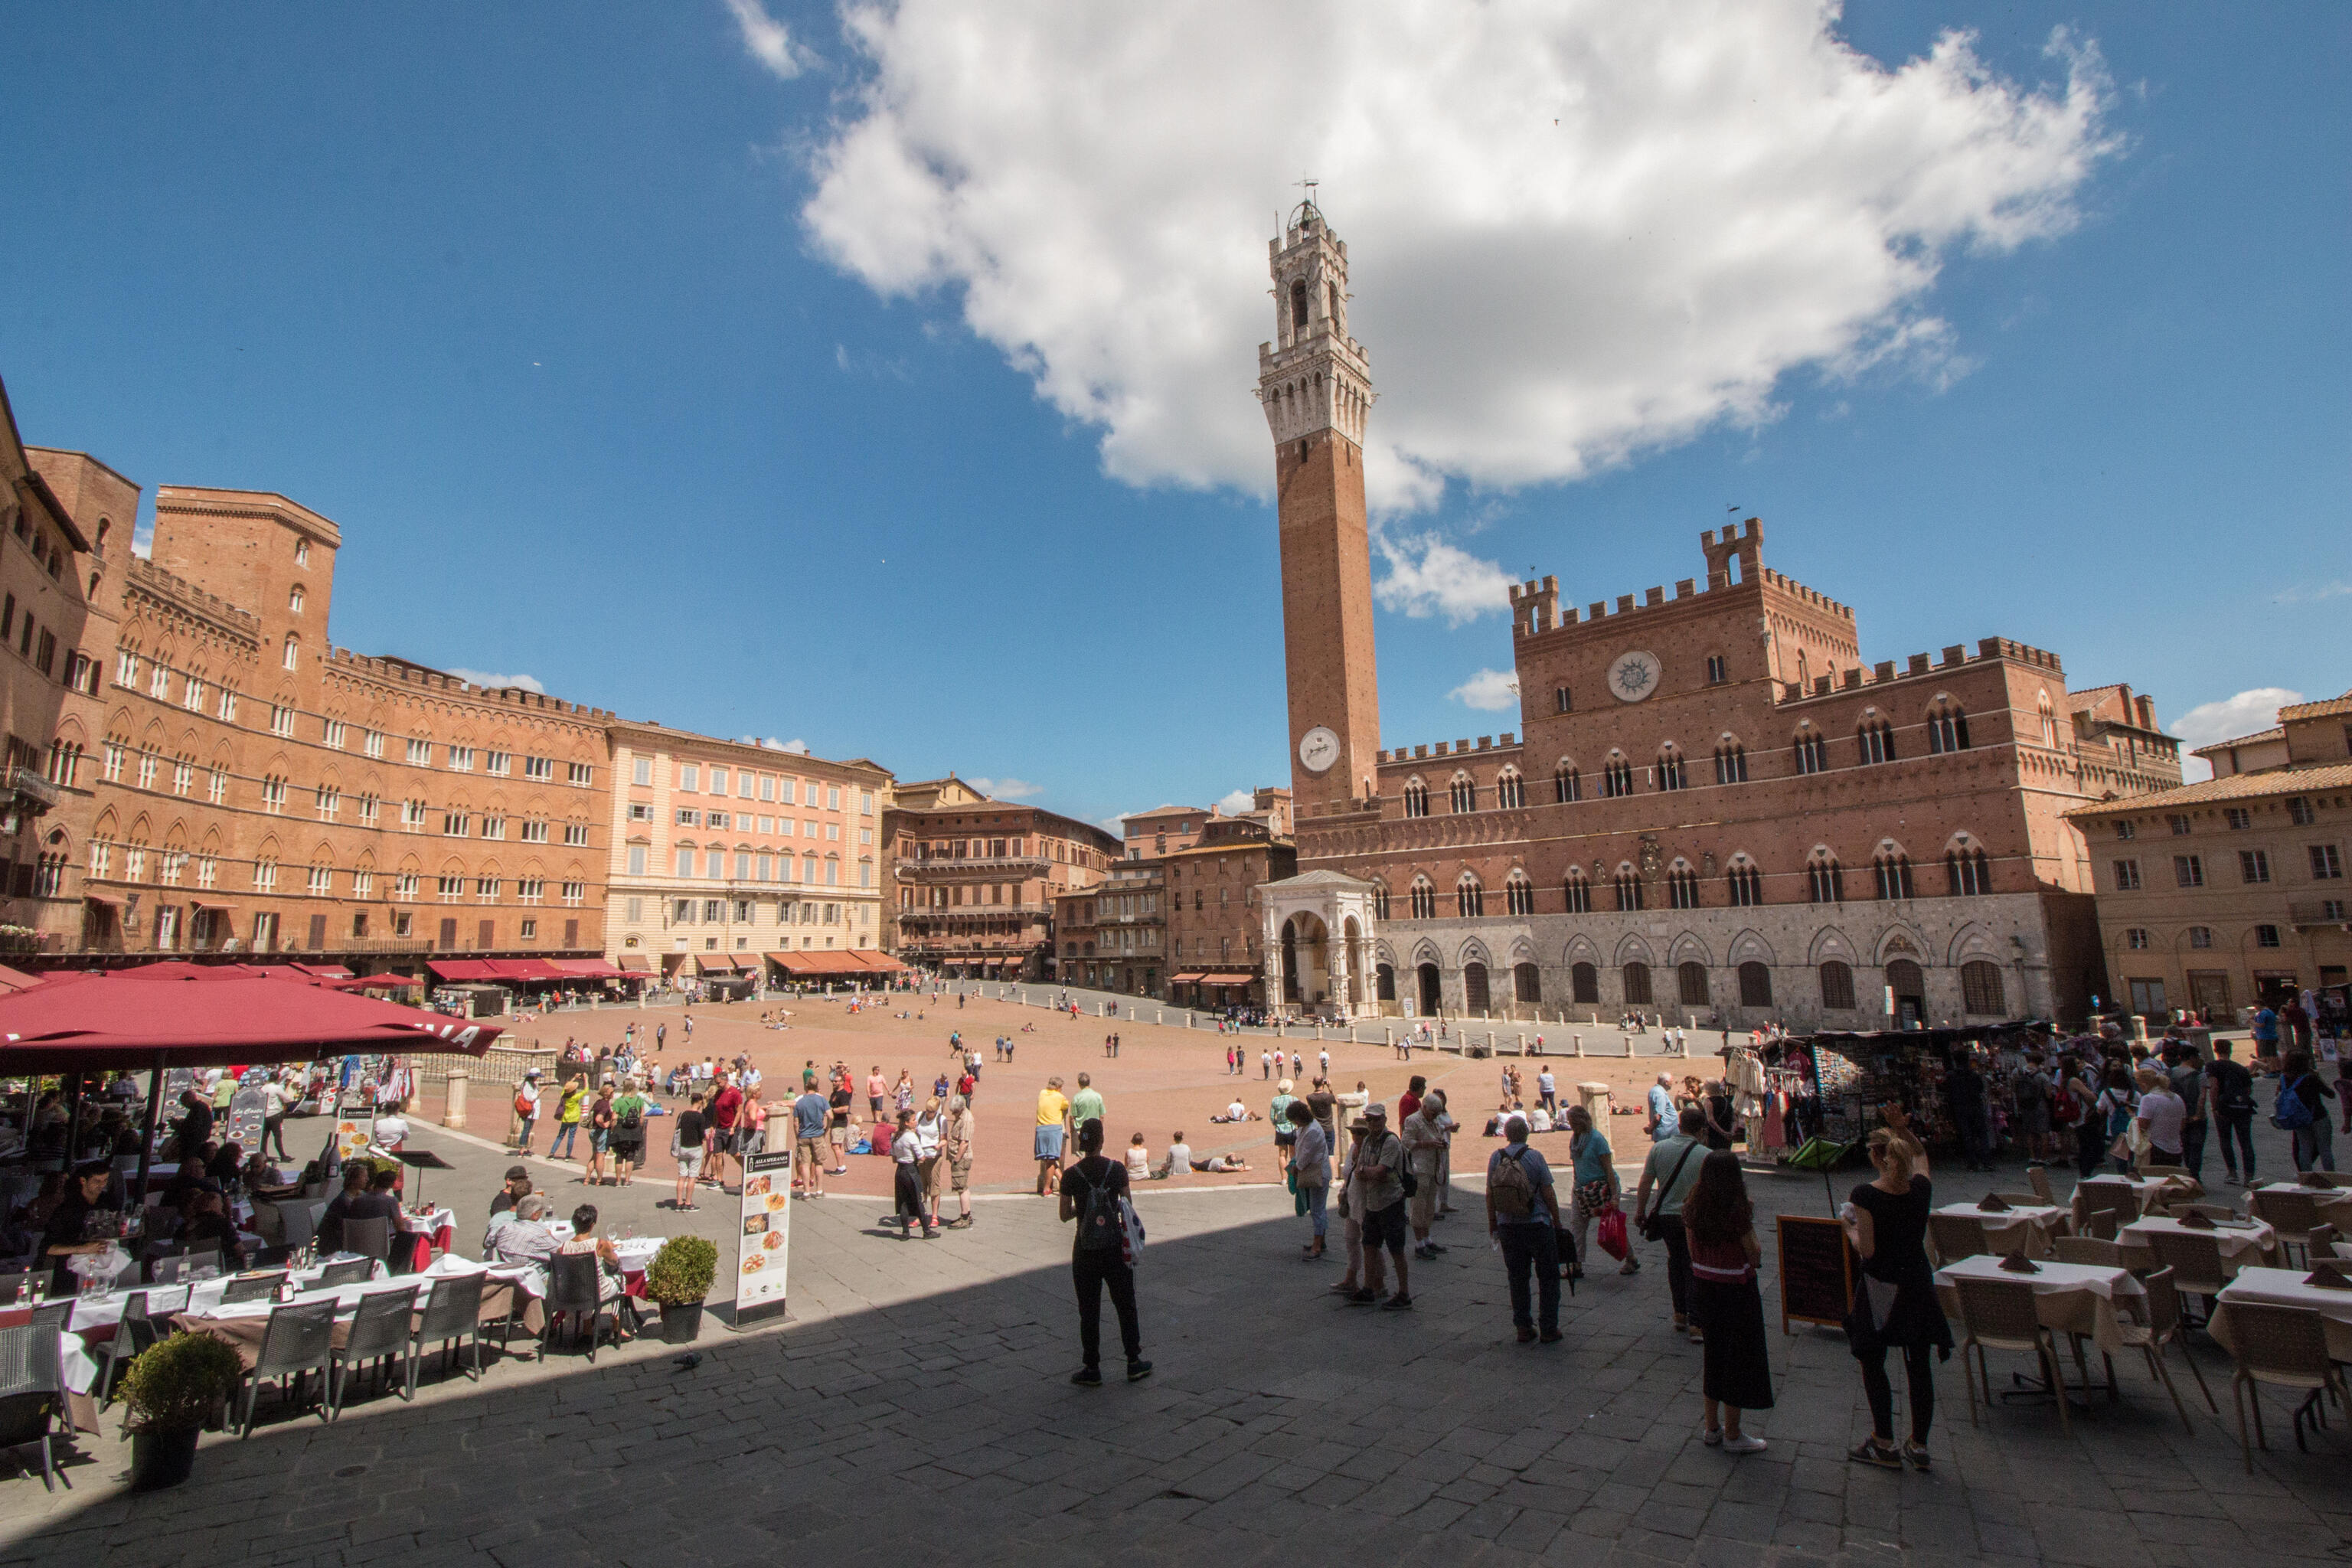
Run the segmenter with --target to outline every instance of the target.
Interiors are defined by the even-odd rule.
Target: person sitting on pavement
[[[1179,1172],[1190,1171],[1194,1168],[1191,1152],[1181,1129],[1171,1134],[1171,1142],[1162,1161],[1152,1172],[1153,1179],[1165,1180]]]
[[[561,1243],[546,1221],[552,1206],[545,1196],[535,1193],[524,1197],[513,1211],[513,1218],[494,1227],[485,1238],[484,1253],[494,1261],[544,1266],[560,1248]]]
[[[1240,1123],[1260,1119],[1257,1114],[1250,1110],[1243,1101],[1236,1098],[1223,1113],[1212,1115],[1212,1123],[1223,1124]]]

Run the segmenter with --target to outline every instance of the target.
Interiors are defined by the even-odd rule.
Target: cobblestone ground
[[[2273,1395],[2273,1447],[2246,1476],[2227,1412],[2228,1362],[2208,1343],[2196,1351],[2226,1410],[2220,1422],[2197,1405],[2192,1436],[2138,1363],[2120,1362],[2123,1402],[2097,1401],[2063,1436],[2049,1406],[2007,1405],[1969,1427],[1957,1359],[1941,1371],[1933,1472],[1887,1474],[1844,1461],[1867,1420],[1843,1339],[1826,1330],[1770,1336],[1778,1407],[1750,1421],[1770,1450],[1735,1459],[1697,1442],[1699,1351],[1669,1334],[1661,1256],[1637,1279],[1593,1278],[1565,1311],[1566,1343],[1529,1349],[1513,1343],[1500,1266],[1468,1213],[1440,1226],[1445,1258],[1414,1269],[1415,1312],[1351,1311],[1324,1293],[1337,1268],[1295,1261],[1302,1227],[1277,1190],[1208,1189],[1143,1195],[1152,1238],[1140,1282],[1150,1380],[1081,1391],[1066,1381],[1076,1360],[1064,1228],[1034,1199],[986,1199],[974,1229],[908,1243],[881,1233],[882,1203],[849,1195],[796,1208],[792,1321],[740,1334],[709,1323],[693,1368],[663,1345],[495,1365],[483,1384],[434,1383],[412,1405],[371,1398],[331,1427],[311,1417],[278,1419],[247,1441],[208,1436],[191,1485],[144,1498],[120,1490],[128,1448],[113,1433],[83,1442],[71,1491],[45,1497],[37,1479],[0,1480],[0,1564],[363,1563],[615,1562],[686,1568],[758,1563],[1263,1563],[1307,1561],[1787,1564],[2077,1563],[2107,1566],[2342,1562],[2352,1532],[2352,1472],[2342,1418],[2300,1456]],[[1823,1212],[1818,1179],[1755,1177],[1761,1211]],[[1952,1177],[1946,1195],[1974,1196],[1986,1179]]]

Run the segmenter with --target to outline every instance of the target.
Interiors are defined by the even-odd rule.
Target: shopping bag
[[[1597,1216],[1597,1246],[1622,1263],[1628,1256],[1630,1251],[1626,1218],[1622,1208],[1612,1207]]]

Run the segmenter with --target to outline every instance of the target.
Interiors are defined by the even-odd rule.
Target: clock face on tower
[[[1649,651],[1628,651],[1619,656],[1609,668],[1607,678],[1608,688],[1620,701],[1631,702],[1642,700],[1657,689],[1662,667],[1656,656]]]
[[[1338,736],[1329,728],[1318,725],[1309,730],[1299,741],[1298,754],[1302,764],[1312,773],[1320,773],[1328,770],[1339,758],[1340,745]]]

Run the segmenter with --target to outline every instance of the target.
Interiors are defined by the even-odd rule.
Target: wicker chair
[[[2213,1236],[2161,1231],[2147,1233],[2145,1238],[2158,1265],[2171,1274],[2170,1287],[2178,1293],[2206,1298],[2205,1321],[2210,1321],[2211,1303],[2226,1285],[2231,1274],[2221,1256],[2218,1240]]]
[[[2340,1405],[2347,1399],[2345,1385],[2327,1352],[2325,1321],[2316,1311],[2284,1306],[2233,1303],[2230,1310],[2229,1326],[2236,1368],[2232,1387],[2247,1473],[2252,1474],[2253,1445],[2257,1441],[2267,1453],[2257,1384],[2303,1390],[2306,1396],[2294,1412],[2294,1431],[2298,1449],[2307,1451],[2304,1425],[2320,1420],[2319,1401],[2332,1394]],[[2252,1439],[2248,1436],[2247,1407],[2252,1410]]]
[[[2168,1347],[2177,1344],[2195,1376],[2210,1410],[2218,1417],[2218,1407],[2189,1348],[2172,1268],[2159,1268],[2137,1275],[2146,1291],[2146,1321],[2129,1314],[2128,1308],[2137,1305],[2128,1298],[2119,1299],[2119,1344],[2142,1348],[2151,1373],[2163,1383],[2189,1432],[2193,1435],[2194,1427],[2169,1373],[2163,1353]]]
[[[285,1270],[258,1271],[248,1277],[231,1278],[224,1288],[220,1300],[223,1304],[233,1304],[269,1300],[288,1276]]]
[[[2127,1224],[2142,1216],[2138,1191],[2121,1179],[2095,1179],[2083,1181],[2077,1186],[2076,1194],[2082,1201],[2086,1215],[2095,1215],[2103,1212],[2114,1212],[2120,1215],[2119,1224]]]
[[[2316,1198],[2309,1192],[2267,1192],[2257,1190],[2251,1195],[2252,1215],[2270,1224],[2277,1233],[2284,1258],[2293,1266],[2290,1249],[2302,1248],[2305,1267],[2309,1265],[2311,1234],[2320,1226]]]
[[[2033,1207],[2053,1206],[2042,1195],[2032,1193],[2001,1192],[1994,1194],[2013,1207]]]
[[[1948,1265],[1966,1258],[1991,1254],[1994,1250],[1983,1222],[1971,1216],[1931,1213],[1928,1216],[1929,1237],[1939,1263]]]
[[[2123,1266],[2120,1245],[2116,1241],[2085,1237],[2057,1237],[2053,1242],[2054,1260],[2061,1263],[2116,1268]]]
[[[2047,1166],[2040,1163],[2028,1164],[2025,1172],[2030,1186],[2036,1194],[2040,1203],[2046,1205],[2055,1205],[2057,1201],[2050,1181]]]
[[[1994,1401],[1985,1351],[1994,1349],[2035,1354],[2054,1392],[2063,1432],[2070,1430],[2066,1394],[2054,1337],[2039,1321],[2034,1291],[2030,1285],[2005,1280],[1990,1280],[1962,1276],[1955,1280],[1965,1337],[1961,1345],[1964,1378],[1968,1380],[1972,1425],[1979,1425],[1977,1379],[1982,1379],[1985,1405]],[[1976,1352],[1977,1373],[1971,1377],[1965,1361],[1971,1347]]]
[[[2083,1234],[2094,1238],[2112,1242],[2116,1240],[2125,1220],[2121,1211],[2108,1208],[2094,1210],[2088,1213],[2082,1229]]]

